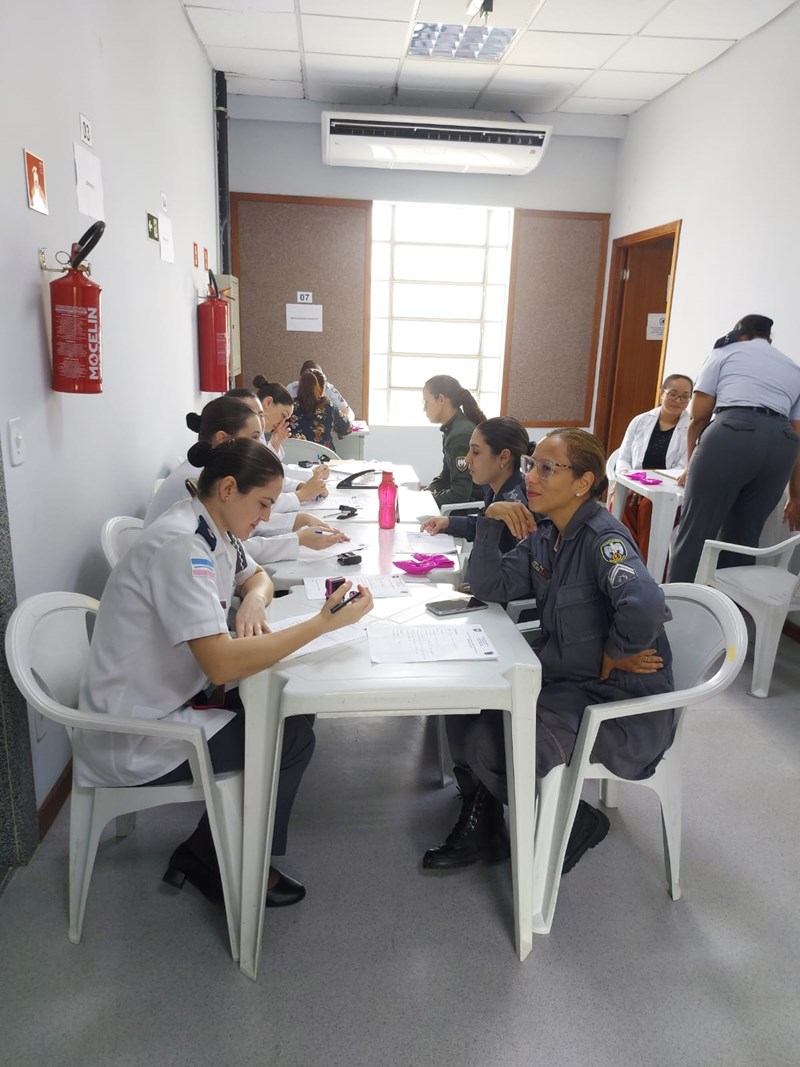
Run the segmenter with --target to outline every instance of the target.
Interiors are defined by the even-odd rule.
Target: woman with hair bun
[[[423,408],[430,422],[440,424],[443,437],[443,454],[444,462],[442,470],[426,487],[433,495],[438,505],[480,500],[483,494],[480,487],[474,483],[469,471],[467,458],[471,436],[475,426],[486,421],[486,417],[469,391],[463,388],[456,379],[448,375],[437,375],[430,378],[423,387]]]
[[[297,510],[299,497],[293,493],[280,492],[276,509],[268,521],[259,523],[251,545],[251,554],[260,565],[297,558],[301,546],[319,550],[350,539],[311,513]],[[235,439],[247,438],[256,441],[278,460],[263,442],[261,420],[255,408],[249,406],[247,398],[223,396],[209,402],[200,414],[192,412],[186,415],[186,425],[198,434],[198,442],[215,447]],[[144,519],[144,528],[148,527],[174,505],[195,492],[196,465],[191,460],[198,455],[190,450],[189,456],[163,482],[151,500]],[[291,506],[277,514],[287,497],[291,498]],[[250,400],[260,404],[256,397]]]
[[[271,634],[265,612],[274,592],[270,578],[250,557],[243,543],[269,512],[282,487],[282,469],[278,459],[258,440],[232,439],[215,446],[203,440],[189,450],[193,464],[204,467],[198,478],[196,498],[180,501],[146,530],[113,570],[104,591],[79,696],[79,708],[97,713],[203,725],[216,773],[242,768],[244,753],[243,709],[236,690],[224,688],[272,665],[319,636],[361,619],[373,604],[368,590],[359,587],[359,597],[334,615],[331,609],[343,600],[350,583],[345,583],[313,619]],[[75,742],[75,777],[83,785],[165,784],[192,779],[183,744],[172,739],[78,732]],[[291,806],[315,744],[309,719],[299,715],[285,722],[272,853],[284,855]],[[164,879],[179,889],[187,879],[211,901],[222,903],[221,883],[208,818],[204,815],[193,834],[173,851]],[[272,868],[268,882],[267,907],[293,905],[305,896],[304,886]],[[235,593],[243,598],[236,616],[236,641],[228,631],[227,610]]]
[[[497,603],[535,595],[541,621],[541,642],[538,653],[542,669],[542,686],[537,705],[536,776],[542,778],[558,765],[570,762],[585,706],[670,691],[673,687],[671,652],[663,625],[670,617],[661,588],[649,574],[627,529],[597,500],[607,487],[604,450],[597,437],[579,428],[550,431],[536,446],[534,456],[525,462],[528,509],[518,507],[519,523],[526,536],[515,549],[503,554],[499,542],[508,521],[502,504],[491,504],[477,523],[476,537],[468,568],[472,594]],[[456,826],[443,844],[426,852],[422,866],[427,869],[461,868],[481,860],[500,860],[510,855],[502,810],[507,798],[502,712],[485,710],[478,716],[447,716],[447,731],[463,808]],[[591,757],[625,779],[641,780],[651,776],[671,740],[673,717],[671,710],[612,720],[602,725]],[[605,837],[610,825],[605,814],[580,801],[564,861],[564,873]]]
[[[515,504],[527,508],[525,481],[521,468],[522,456],[528,456],[533,446],[524,427],[514,418],[502,416],[487,420],[477,425],[471,435],[467,457],[467,468],[474,483],[484,487],[484,510],[493,503]],[[431,517],[422,523],[421,529],[432,534],[444,532],[471,542],[476,538],[477,516],[453,513],[448,516]],[[517,540],[508,526],[501,537],[500,546],[502,551],[507,551],[516,546]],[[496,517],[501,518],[496,509]]]

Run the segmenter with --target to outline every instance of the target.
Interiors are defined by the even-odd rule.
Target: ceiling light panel
[[[407,53],[408,57],[438,59],[458,59],[497,62],[504,54],[518,31],[512,28],[500,28],[478,24],[468,26],[456,23],[416,22]]]
[[[408,24],[403,22],[309,15],[302,18],[303,41],[305,50],[321,53],[327,52],[349,55],[388,57],[397,57],[403,54],[408,32]]]
[[[665,5],[663,0],[589,0],[548,0],[533,20],[529,28],[538,31],[542,30],[608,34],[635,34]]]
[[[515,45],[512,60],[515,65],[528,64],[555,67],[594,69],[603,65],[629,38],[623,35],[545,32],[527,31]]]
[[[291,50],[299,48],[295,14],[250,12],[236,12],[194,7],[188,9],[188,15],[200,38],[206,46],[213,46],[235,48],[241,47],[246,48],[260,47],[275,50]]]
[[[643,31],[646,35],[727,39],[739,40],[758,29],[784,10],[791,6],[794,0],[675,0],[649,22]]]
[[[644,37],[638,36],[622,47],[606,64],[606,69],[624,71],[663,72],[689,74],[711,62],[730,47],[735,42],[731,41]]]

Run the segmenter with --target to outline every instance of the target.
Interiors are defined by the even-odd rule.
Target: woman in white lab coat
[[[674,374],[665,378],[662,386],[660,406],[636,416],[630,423],[623,438],[616,464],[616,472],[627,473],[634,470],[664,470],[677,479],[684,472],[687,462],[687,433],[690,420],[688,409],[693,390],[693,380],[686,375]],[[644,558],[647,558],[653,506],[648,499],[634,492],[629,492],[622,520],[631,532]]]
[[[213,767],[217,773],[242,768],[244,755],[243,713],[237,690],[225,688],[270,666],[318,636],[358,620],[371,608],[371,595],[359,586],[360,598],[334,615],[330,609],[345,596],[339,590],[314,618],[275,634],[269,631],[265,611],[274,593],[271,580],[247,553],[243,543],[268,515],[281,489],[283,474],[279,460],[261,442],[234,438],[215,447],[206,442],[196,444],[188,453],[195,466],[202,466],[195,497],[178,502],[147,529],[112,572],[103,595],[79,696],[79,708],[97,713],[201,724],[205,729]],[[75,739],[75,775],[85,785],[165,784],[192,778],[182,743],[171,739],[88,732]],[[291,804],[315,746],[311,722],[302,716],[286,720],[273,843],[273,854],[284,855]],[[164,879],[178,888],[188,879],[210,900],[222,902],[221,884],[208,818],[204,815],[193,834],[173,852]],[[266,906],[278,907],[298,902],[306,892],[300,884],[272,869]],[[236,641],[228,631],[227,611],[235,592],[242,598],[236,617]]]

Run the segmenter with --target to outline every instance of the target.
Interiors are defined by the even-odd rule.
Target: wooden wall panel
[[[371,237],[371,203],[367,201],[328,200],[232,193],[233,270],[240,282],[240,309],[243,383],[249,386],[255,373],[285,384],[298,378],[300,364],[307,359],[316,360],[361,418],[366,407],[369,330],[369,264]],[[312,291],[314,304],[323,304],[323,333],[287,332],[285,304],[296,302],[297,291]]]
[[[608,234],[608,215],[516,210],[503,393],[503,412],[529,426],[588,425],[590,419]]]

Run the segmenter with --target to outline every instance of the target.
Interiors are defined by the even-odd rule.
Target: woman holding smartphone
[[[524,427],[515,419],[508,417],[496,417],[482,422],[472,431],[466,458],[467,469],[474,484],[484,487],[484,510],[492,504],[505,502],[527,506],[525,480],[521,468],[522,457],[528,455],[533,446]],[[421,523],[421,530],[433,535],[444,532],[474,542],[478,516],[453,514],[430,518]],[[510,550],[517,543],[508,527],[502,535],[500,544],[503,551]]]
[[[649,574],[628,531],[597,499],[606,490],[605,454],[597,437],[581,429],[564,429],[550,432],[537,445],[526,476],[528,506],[492,504],[478,521],[469,572],[473,594],[497,603],[534,595],[540,611],[542,640],[538,653],[542,668],[542,685],[537,707],[536,775],[539,779],[560,764],[569,762],[586,705],[666,692],[673,688],[670,648],[663,625],[670,618],[662,590]],[[486,710],[476,717],[447,716],[447,731],[462,799],[462,813],[445,843],[424,853],[424,869],[447,869],[506,858],[510,852],[502,813],[507,796],[502,712]],[[592,756],[621,777],[637,780],[649,777],[672,739],[672,711],[615,719],[602,725]],[[567,852],[564,872],[604,838],[610,825],[605,814],[580,801]],[[507,525],[521,541],[511,552],[503,553],[499,543]]]
[[[271,580],[248,554],[243,543],[269,514],[283,482],[281,463],[261,442],[235,438],[215,447],[204,441],[190,448],[190,461],[203,468],[198,480],[196,498],[180,501],[147,529],[112,572],[103,595],[79,696],[79,708],[109,715],[127,715],[204,725],[213,768],[218,774],[244,766],[244,720],[237,689],[225,688],[270,666],[317,637],[359,620],[373,605],[368,590],[358,587],[359,598],[334,614],[351,587],[346,582],[313,619],[274,634],[269,631],[265,611],[274,593]],[[182,743],[173,740],[88,732],[75,739],[76,777],[84,785],[134,785],[183,781],[192,777]],[[299,715],[285,722],[273,844],[274,855],[284,855],[292,802],[313,751],[315,737],[309,720]],[[188,879],[210,900],[222,902],[221,882],[208,820],[205,814],[192,835],[174,850],[164,879],[178,888]],[[305,894],[304,886],[271,868],[266,906],[277,907],[297,903]],[[236,639],[228,632],[227,609],[235,593],[243,598],[236,616]]]

